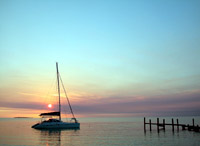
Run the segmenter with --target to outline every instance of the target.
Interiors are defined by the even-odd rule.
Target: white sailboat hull
[[[50,123],[46,122],[44,123],[39,123],[32,126],[32,128],[39,129],[79,129],[80,127],[80,123],[76,123],[64,122],[48,122]]]

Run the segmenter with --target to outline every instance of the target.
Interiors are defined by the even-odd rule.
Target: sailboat
[[[59,72],[58,68],[58,64],[56,61],[57,78],[58,92],[59,104],[58,109],[59,107],[59,111],[45,113],[41,113],[40,115],[42,119],[47,118],[48,118],[50,119],[47,120],[41,120],[41,122],[37,123],[32,126],[32,128],[39,129],[78,129],[80,128],[80,124],[76,118],[75,118],[70,102],[68,97],[67,96],[66,91],[64,87],[63,83],[62,83],[65,94],[67,99],[72,116],[70,122],[63,122],[61,119],[61,108],[60,91],[60,81],[62,82]],[[59,117],[59,119],[53,118],[52,117]]]

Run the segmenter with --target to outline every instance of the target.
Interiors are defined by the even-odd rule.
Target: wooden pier
[[[162,122],[159,121],[159,118],[157,118],[157,122],[155,123],[152,122],[150,118],[148,123],[147,121],[146,123],[146,119],[144,116],[144,132],[146,132],[146,125],[149,125],[149,130],[152,131],[152,125],[156,125],[157,127],[157,132],[159,133],[160,130],[164,130],[165,132],[165,128],[166,126],[170,126],[172,127],[172,131],[173,133],[176,126],[177,130],[178,131],[179,131],[179,127],[182,127],[182,130],[186,130],[191,131],[200,132],[200,128],[199,125],[195,125],[194,123],[194,119],[192,119],[192,125],[186,124],[188,125],[184,124],[179,124],[179,120],[177,118],[176,120],[176,124],[173,118],[172,119],[172,123],[165,123],[165,119],[164,118]]]

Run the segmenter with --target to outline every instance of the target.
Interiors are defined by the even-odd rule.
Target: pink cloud
[[[175,112],[180,114],[180,113],[184,114],[190,112],[190,114],[196,113],[194,114],[200,115],[200,92],[198,91],[192,92],[187,92],[178,94],[168,95],[162,95],[154,97],[149,97],[131,96],[125,97],[127,96],[114,96],[99,98],[101,97],[95,98],[95,97],[88,99],[86,98],[88,97],[82,97],[82,99],[80,102],[76,101],[71,103],[73,107],[75,113],[80,114],[115,114],[120,113],[120,114],[149,113],[171,113]],[[21,109],[34,110],[45,109],[44,104],[37,102],[7,102],[3,101],[0,103],[0,107]],[[66,101],[62,107],[68,110],[68,106]],[[54,107],[56,106],[55,104]]]

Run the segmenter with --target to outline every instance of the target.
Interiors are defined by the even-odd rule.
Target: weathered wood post
[[[191,131],[191,127],[188,123],[187,128],[188,126],[188,131]]]
[[[149,122],[150,126],[149,124],[150,128],[150,131],[152,131],[151,126],[151,119],[149,119]]]
[[[144,116],[144,132],[146,132],[146,120]]]
[[[172,117],[172,130],[174,133],[174,121]]]
[[[163,119],[163,129],[165,132],[165,119]]]
[[[159,118],[157,118],[157,131],[159,134]]]
[[[185,130],[186,125],[182,125],[182,130]]]
[[[193,126],[194,128],[194,117],[192,120]]]
[[[196,132],[199,132],[199,125],[197,125],[196,128]]]
[[[177,118],[177,131],[179,131],[179,120]]]

